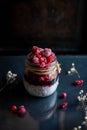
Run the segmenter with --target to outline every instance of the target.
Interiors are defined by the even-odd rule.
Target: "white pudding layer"
[[[44,97],[48,96],[54,93],[56,90],[59,84],[59,79],[53,84],[49,86],[37,86],[30,84],[26,81],[24,77],[23,76],[23,81],[25,89],[30,93],[28,94],[34,95],[32,96]]]

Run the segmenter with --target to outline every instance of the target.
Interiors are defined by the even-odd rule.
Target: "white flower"
[[[84,119],[87,120],[87,116],[85,116]]]
[[[71,67],[69,71],[68,69],[68,75],[70,75],[77,74],[80,79],[80,76],[78,72],[75,67],[75,65],[76,64],[72,63],[72,67]]]
[[[79,91],[82,93],[85,91],[81,90]]]
[[[16,80],[17,74],[12,73],[10,70],[9,70],[6,75],[6,82],[4,86],[0,89],[0,93],[3,89],[4,91],[4,88],[8,85],[12,83]]]
[[[81,101],[81,97],[79,96],[77,96],[78,101]]]
[[[75,73],[76,71],[77,70],[73,67],[70,69],[72,73]]]
[[[75,128],[72,130],[78,130],[77,127],[73,127]]]
[[[68,74],[71,74],[71,71],[68,71]]]
[[[6,75],[7,84],[12,83],[16,80],[17,74],[15,74],[10,71],[8,71]]]
[[[73,64],[72,62],[72,66],[75,66],[74,62]]]
[[[78,126],[78,129],[80,130],[82,127],[83,126]]]

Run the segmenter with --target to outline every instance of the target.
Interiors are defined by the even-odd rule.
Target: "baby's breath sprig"
[[[84,122],[83,120],[82,125],[86,126],[87,128],[87,111],[85,111]]]
[[[9,70],[6,75],[6,82],[2,88],[1,87],[0,92],[4,90],[5,86],[6,87],[10,84],[11,84],[16,80],[17,74],[12,73],[10,70]]]
[[[85,110],[87,106],[86,104],[87,98],[87,93],[85,93],[85,95],[83,90],[81,90],[80,89],[79,94],[77,97],[78,101],[82,104],[81,105],[84,109]]]
[[[11,84],[12,83],[16,80],[17,74],[15,74],[10,71],[8,71],[6,75],[6,78],[7,84]]]
[[[81,109],[83,109],[83,112],[85,113],[84,117],[84,120],[82,122],[79,126],[73,128],[73,130],[82,130],[83,125],[87,127],[87,93],[85,93],[85,95],[83,90],[80,90],[79,93],[78,97],[77,95],[77,100],[81,103],[80,106],[81,104]]]
[[[79,125],[78,127],[74,127],[73,130],[81,130],[82,128],[83,127]]]
[[[75,66],[75,63],[72,63],[72,66],[68,72],[68,76],[69,75],[77,74],[78,78],[80,78],[80,75],[77,70]]]

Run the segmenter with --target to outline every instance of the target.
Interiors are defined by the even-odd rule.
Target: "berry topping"
[[[46,59],[43,57],[42,57],[40,58],[40,62],[42,62]]]
[[[44,51],[44,56],[46,57],[50,56],[52,52],[51,49],[47,48],[45,48]]]
[[[40,53],[40,51],[38,47],[37,46],[33,46],[32,48],[32,52],[34,53],[38,52],[36,53]]]
[[[54,62],[55,58],[55,56],[54,52],[51,52],[53,51],[49,48],[47,48],[43,49],[36,46],[34,46],[33,45],[31,54],[28,55],[28,60],[32,62],[33,63],[38,64],[38,66],[43,67],[43,68],[47,66],[47,64]]]
[[[54,57],[52,55],[48,57],[47,58],[48,63],[50,63],[54,61]]]
[[[43,68],[46,66],[45,62],[41,62],[40,67],[44,67]]]
[[[32,58],[33,63],[39,64],[39,58],[35,56],[34,55],[33,60]]]

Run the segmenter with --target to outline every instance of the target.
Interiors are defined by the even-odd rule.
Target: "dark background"
[[[85,0],[15,0],[11,1],[1,0],[0,3],[0,54],[11,53],[28,53],[33,45],[37,45],[41,47],[50,47],[56,52],[60,54],[67,54],[71,53],[74,54],[78,53],[80,54],[84,54],[87,52],[86,43],[87,42],[86,37],[87,32],[86,21],[86,4]]]

